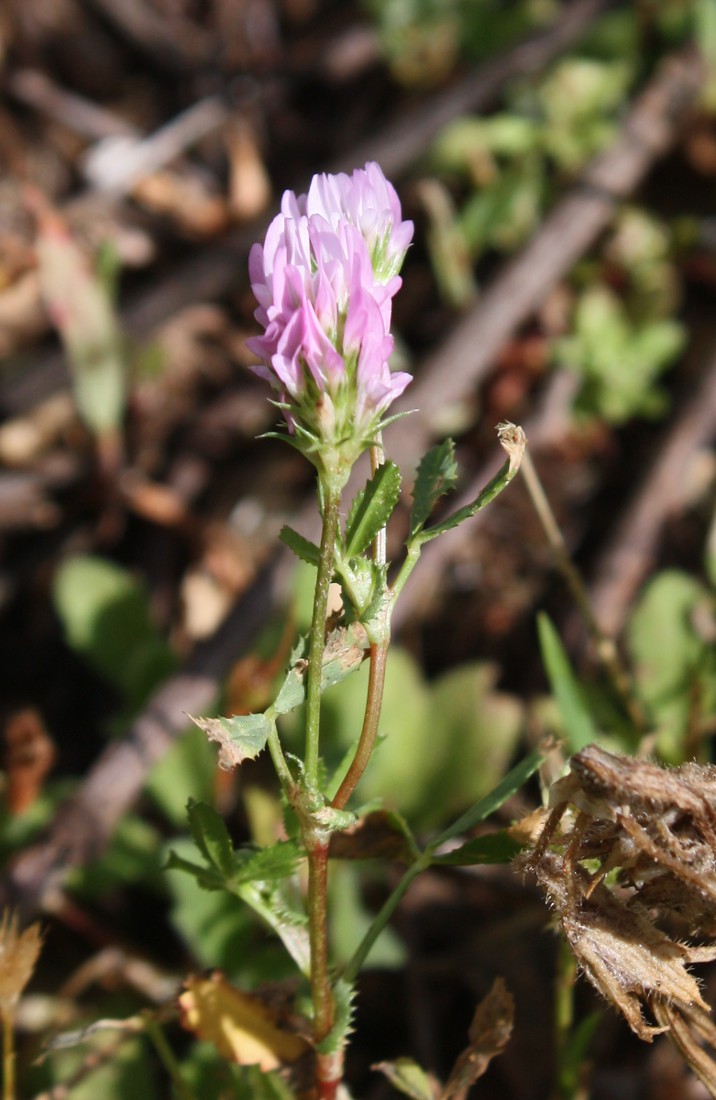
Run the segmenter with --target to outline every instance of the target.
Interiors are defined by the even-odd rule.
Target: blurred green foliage
[[[532,235],[559,194],[614,137],[629,99],[666,50],[694,39],[716,73],[716,10],[710,0],[674,0],[670,3],[633,5],[602,16],[572,52],[560,58],[539,78],[514,82],[506,91],[504,106],[488,117],[466,116],[446,126],[432,145],[424,166],[430,175],[419,183],[417,193],[427,216],[426,236],[437,286],[447,305],[464,309],[478,292],[479,261],[488,253],[506,253],[518,248]],[[667,409],[667,393],[657,385],[658,377],[676,362],[686,342],[685,330],[677,315],[680,302],[678,232],[645,209],[630,206],[619,212],[606,245],[598,256],[578,265],[571,278],[571,304],[566,333],[548,334],[554,363],[578,372],[583,379],[574,412],[619,426],[634,417],[657,417]],[[707,83],[702,106],[708,110],[713,79]]]
[[[553,0],[419,0],[363,0],[378,28],[385,56],[397,81],[408,86],[430,86],[443,80],[460,60],[480,60],[508,47],[521,36],[539,27],[558,14],[560,4]]]
[[[116,723],[122,729],[128,718],[139,710],[151,692],[176,666],[176,659],[166,639],[152,621],[146,593],[141,585],[128,571],[106,559],[88,555],[79,555],[67,559],[56,572],[53,590],[55,609],[62,622],[68,643],[119,693],[125,708]]]

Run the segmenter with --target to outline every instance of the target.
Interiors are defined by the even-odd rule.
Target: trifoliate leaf
[[[356,496],[350,509],[346,523],[345,540],[345,558],[350,559],[364,552],[387,522],[399,499],[401,479],[399,468],[393,463],[389,461],[379,467],[363,489]]]
[[[196,718],[189,716],[196,725],[205,732],[209,739],[215,741],[220,745],[219,762],[220,767],[230,770],[239,765],[246,759],[253,759],[262,751],[273,728],[273,721],[264,714],[250,714],[246,715],[236,715],[229,718],[220,717],[214,718]]]
[[[299,558],[309,564],[317,567],[320,559],[320,551],[318,546],[309,540],[305,538],[289,526],[285,525],[281,530],[279,534],[279,539]]]
[[[415,535],[423,526],[432,513],[437,501],[444,495],[452,490],[457,482],[458,470],[454,454],[454,441],[447,439],[430,449],[420,461],[413,490],[413,504],[410,520],[410,535]]]
[[[222,817],[214,808],[203,802],[196,802],[190,799],[187,808],[189,827],[195,843],[210,865],[226,878],[230,878],[235,870],[234,848]]]

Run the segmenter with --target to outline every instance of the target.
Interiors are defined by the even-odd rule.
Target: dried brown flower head
[[[32,975],[41,949],[42,939],[40,925],[35,923],[19,934],[17,915],[5,910],[0,925],[0,1013],[10,1015]]]
[[[691,764],[665,769],[649,761],[624,756],[590,745],[571,758],[569,774],[553,784],[550,794],[551,811],[532,851],[520,858],[523,868],[534,873],[556,912],[566,938],[588,980],[623,1014],[634,1032],[649,1042],[659,1032],[667,1032],[714,1098],[716,1094],[716,1064],[703,1048],[703,1043],[716,1051],[716,1029],[688,964],[716,959],[716,942],[693,947],[673,937],[674,924],[702,940],[716,933],[716,767]]]

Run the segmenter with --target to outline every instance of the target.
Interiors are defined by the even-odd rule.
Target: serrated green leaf
[[[261,849],[243,849],[238,852],[239,862],[237,881],[241,883],[255,881],[270,883],[277,883],[292,874],[301,856],[295,841],[282,841]]]
[[[471,518],[489,504],[507,487],[518,471],[526,443],[526,438],[522,429],[509,423],[499,424],[497,430],[501,445],[508,455],[508,459],[496,474],[472,502],[460,508],[445,519],[431,527],[419,530],[413,538],[414,542],[420,545],[458,526],[467,519]]]
[[[316,1050],[320,1053],[334,1053],[339,1051],[344,1047],[346,1037],[351,1031],[355,993],[354,985],[340,979],[333,985],[334,1007],[335,1005],[334,1025],[328,1036],[320,1043],[316,1044]]]
[[[196,802],[190,799],[187,808],[189,827],[194,841],[211,866],[217,870],[224,878],[231,878],[235,871],[235,862],[233,845],[222,817],[214,808],[203,802]]]
[[[223,878],[214,871],[201,866],[176,854],[174,851],[170,851],[165,866],[166,871],[178,870],[190,875],[203,888],[209,890],[219,890],[224,888]]]
[[[419,532],[432,513],[437,502],[441,497],[452,490],[457,482],[458,470],[454,454],[454,441],[447,439],[431,449],[423,456],[420,462],[413,491],[413,504],[410,520],[410,535],[413,536]]]
[[[432,862],[439,865],[464,866],[509,863],[523,847],[504,830],[472,839],[452,851],[433,857]]]
[[[254,759],[263,749],[274,726],[274,720],[267,714],[249,714],[247,715],[236,715],[229,718],[222,717],[210,718],[196,718],[190,716],[193,722],[206,733],[210,740],[216,741],[220,745],[219,764],[229,770],[239,765],[246,759]]]
[[[538,633],[542,657],[552,690],[558,705],[564,726],[565,735],[571,756],[599,738],[599,732],[594,723],[583,693],[554,625],[545,613],[539,613],[538,618]]]
[[[379,467],[363,489],[356,496],[350,509],[346,523],[345,540],[345,558],[351,559],[364,552],[387,522],[399,499],[401,479],[400,470],[394,463],[388,461]]]
[[[240,975],[253,989],[265,981],[294,976],[294,969],[281,944],[265,934],[250,907],[237,898],[235,890],[229,892],[222,881],[215,890],[202,887],[193,873],[185,873],[180,865],[177,870],[167,870],[163,877],[171,898],[170,921],[200,967],[219,968],[232,977]],[[186,862],[193,861],[197,851],[193,841],[187,836],[170,841],[168,847]]]
[[[280,939],[291,957],[304,975],[310,974],[310,943],[305,914],[289,903],[282,884],[272,884],[267,890],[261,882],[236,883],[232,891],[259,915]]]
[[[283,683],[271,708],[275,715],[280,715],[288,713],[303,703],[305,696],[305,685],[301,668],[294,665],[287,672]]]
[[[280,530],[279,539],[300,559],[313,566],[318,566],[320,558],[320,550],[318,546],[287,525]]]

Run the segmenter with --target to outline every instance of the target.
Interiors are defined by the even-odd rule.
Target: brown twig
[[[691,462],[699,450],[710,445],[716,435],[716,346],[712,345],[709,356],[710,365],[678,414],[678,418],[665,429],[663,441],[654,448],[657,457],[627,504],[597,567],[595,578],[590,588],[590,600],[603,629],[614,636],[622,628],[627,611],[654,560],[657,543],[663,524],[684,502],[687,473]]]
[[[471,311],[421,367],[420,378],[399,401],[397,411],[420,410],[393,428],[389,442],[391,459],[404,469],[414,464],[431,440],[431,414],[461,400],[484,378],[513,331],[533,314],[551,289],[564,277],[608,225],[618,204],[632,194],[657,159],[664,155],[678,138],[704,80],[704,70],[696,55],[689,52],[669,58],[634,103],[615,142],[587,168],[581,180],[553,210],[531,242],[506,266]]]
[[[403,112],[377,136],[369,139],[332,167],[331,171],[349,171],[369,160],[377,160],[389,178],[400,176],[412,162],[422,156],[429,145],[443,127],[460,115],[482,111],[492,103],[501,89],[511,80],[540,72],[554,59],[576,42],[596,19],[613,5],[614,0],[577,0],[561,10],[558,19],[543,32],[531,36],[504,55],[487,62],[439,95],[429,104]]]

